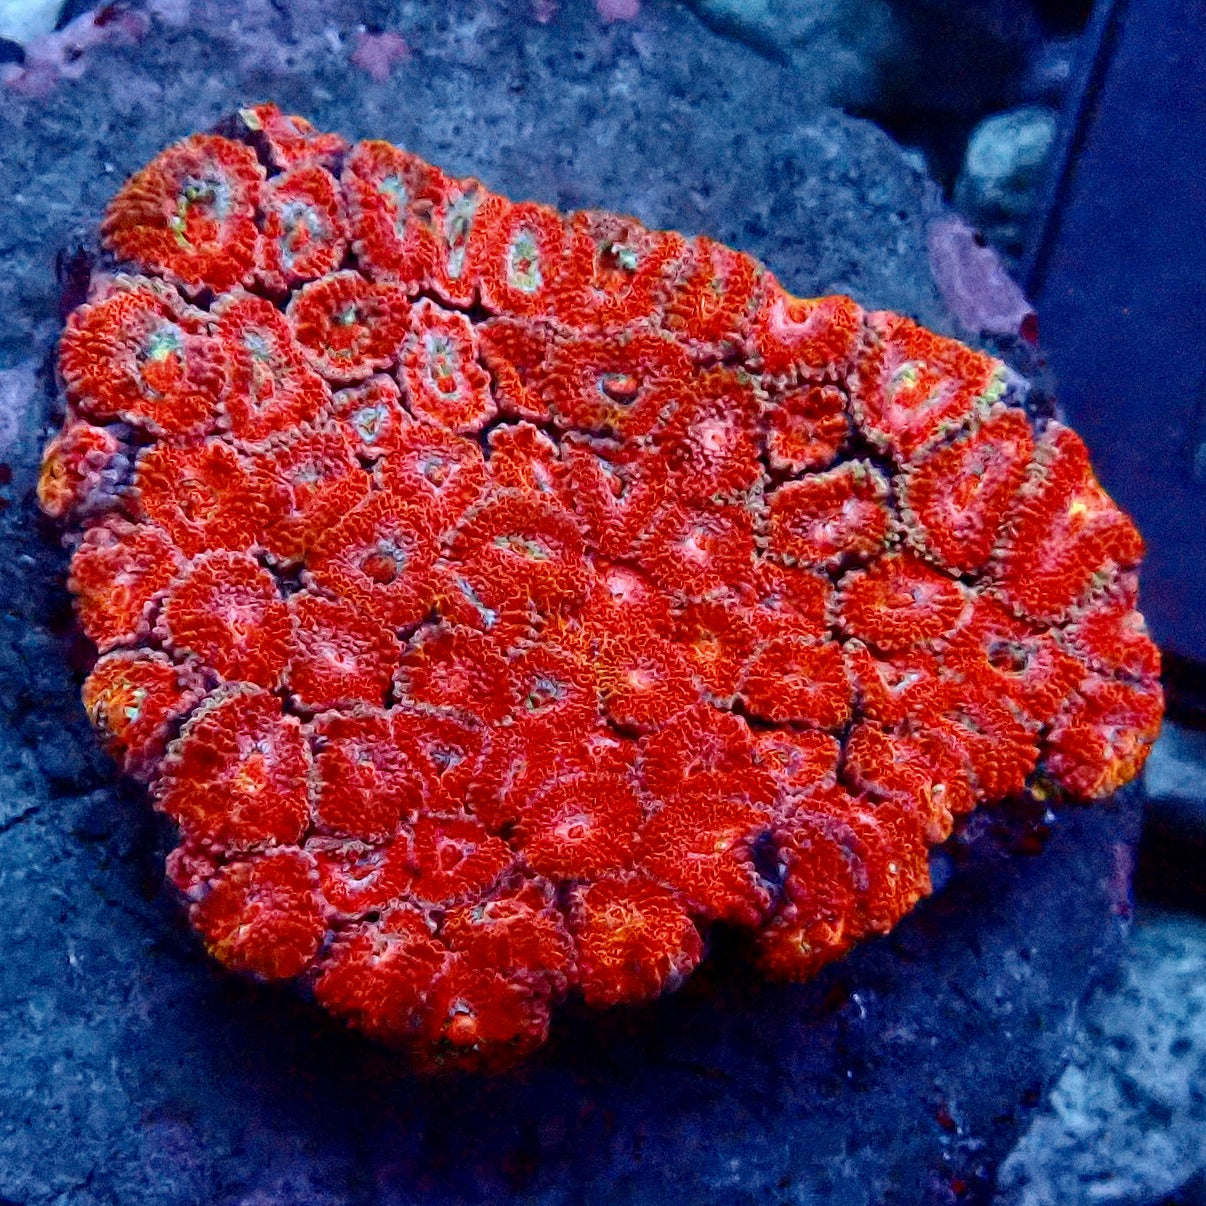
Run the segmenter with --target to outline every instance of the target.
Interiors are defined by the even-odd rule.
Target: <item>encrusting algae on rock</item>
[[[1137,773],[1161,721],[1160,662],[1135,606],[1140,535],[1097,483],[1077,435],[1007,404],[999,362],[891,313],[866,313],[849,298],[795,299],[753,259],[707,239],[648,230],[629,217],[513,203],[384,142],[347,143],[265,104],[164,151],[118,191],[101,228],[111,259],[65,327],[58,360],[68,417],[44,456],[41,505],[70,531],[72,593],[98,655],[83,701],[106,746],[180,830],[168,869],[208,950],[227,967],[271,980],[299,978],[326,1009],[428,1066],[502,1067],[545,1041],[552,1008],[570,992],[599,1007],[650,999],[683,983],[704,956],[713,925],[737,928],[768,975],[803,979],[868,935],[887,931],[930,889],[928,854],[976,804],[1029,792],[1085,800],[1105,796]]]

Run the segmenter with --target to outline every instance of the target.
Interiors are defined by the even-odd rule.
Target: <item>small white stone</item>
[[[63,0],[0,0],[0,36],[25,46],[36,39],[53,31],[63,4]]]

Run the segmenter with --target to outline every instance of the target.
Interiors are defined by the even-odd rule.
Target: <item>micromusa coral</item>
[[[1106,795],[1138,772],[1160,722],[1159,659],[1135,607],[1140,536],[1098,484],[1076,433],[1009,405],[999,362],[891,313],[866,313],[850,298],[795,299],[753,258],[706,239],[648,230],[632,218],[511,202],[382,141],[352,145],[264,104],[166,150],[118,191],[101,226],[107,251],[88,298],[68,319],[58,358],[67,420],[46,451],[41,503],[68,531],[79,620],[100,654],[83,690],[87,711],[117,763],[144,783],[179,835],[168,870],[208,951],[230,968],[268,980],[296,979],[328,1010],[428,1067],[503,1067],[544,1042],[554,1007],[570,993],[597,1007],[643,1001],[679,986],[705,956],[714,926],[734,929],[769,976],[800,979],[895,923],[929,891],[928,852],[975,806],[1023,792],[1085,800]]]

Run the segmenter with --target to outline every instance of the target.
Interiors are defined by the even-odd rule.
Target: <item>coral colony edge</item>
[[[267,980],[299,980],[324,1008],[429,1068],[506,1066],[546,1040],[552,1008],[570,993],[596,1008],[646,1000],[678,987],[698,965],[717,924],[737,932],[768,976],[800,980],[900,919],[930,888],[928,855],[961,813],[1020,793],[1090,801],[1135,776],[1160,725],[1159,657],[1135,608],[1140,536],[1095,480],[1079,437],[1008,404],[1001,363],[891,313],[867,313],[847,297],[793,298],[757,261],[708,239],[648,230],[629,217],[511,202],[380,140],[349,144],[263,104],[165,150],[120,188],[101,225],[106,255],[62,337],[58,361],[67,419],[45,454],[40,503],[67,528],[78,620],[100,654],[82,689],[85,707],[109,750],[179,831],[167,870],[209,952],[229,968]]]

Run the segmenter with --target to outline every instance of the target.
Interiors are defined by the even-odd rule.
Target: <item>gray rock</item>
[[[1144,771],[1144,786],[1149,797],[1156,802],[1181,802],[1193,806],[1202,813],[1202,825],[1206,829],[1206,732],[1190,729],[1167,720],[1159,738],[1152,749]]]
[[[942,115],[944,129],[933,133],[958,139],[987,111],[1012,105],[1034,92],[1030,63],[1041,46],[1041,26],[1030,3],[1007,0],[687,0],[688,4],[713,30],[741,41],[772,60],[794,67],[798,93],[874,116],[896,129],[920,115]]]
[[[992,1171],[1063,1060],[1081,997],[1118,948],[1119,858],[1135,835],[1136,797],[1047,819],[1004,811],[977,816],[938,857],[942,890],[893,933],[802,988],[763,986],[734,958],[721,958],[682,993],[645,1010],[562,1019],[553,1045],[527,1068],[492,1082],[415,1083],[392,1055],[345,1034],[295,997],[235,981],[205,961],[162,885],[163,838],[140,792],[113,781],[76,699],[85,656],[70,634],[62,555],[34,512],[38,449],[56,415],[45,371],[30,398],[23,368],[0,527],[0,916],[5,918],[0,1003],[0,1198],[30,1206],[306,1203],[341,1205],[616,1202],[925,1204],[982,1199]],[[1,94],[0,369],[49,352],[58,316],[57,252],[93,240],[99,214],[121,180],[162,146],[265,96],[347,135],[387,137],[514,196],[630,210],[650,223],[708,233],[761,256],[799,293],[846,290],[869,305],[900,309],[943,331],[955,328],[927,267],[926,228],[942,211],[933,188],[876,128],[800,102],[796,76],[709,34],[677,7],[650,0],[637,21],[603,26],[589,6],[568,6],[547,26],[525,23],[528,5],[486,0],[402,4],[394,24],[414,53],[381,83],[349,64],[357,16],[349,6],[221,2],[172,9],[139,45],[98,47],[80,77],[37,101]],[[1051,829],[1042,857],[1020,854]]]
[[[1206,856],[1206,733],[1167,719],[1144,769],[1144,785],[1149,799],[1136,872],[1136,887],[1149,899],[1166,907],[1196,911],[1206,910],[1206,884],[1200,872]]]
[[[801,84],[810,95],[840,106],[871,108],[881,99],[885,66],[899,56],[899,31],[887,0],[689,0],[702,21],[720,33],[740,40],[771,58],[791,66],[801,75]]]
[[[1158,1202],[1206,1169],[1206,927],[1203,919],[1181,914],[1141,913],[1128,943],[1121,982],[1102,990],[1090,1003],[1074,1046],[1072,1059],[1024,1137],[1000,1169],[997,1206],[1086,1206],[1113,1203],[1140,1206]]]
[[[987,239],[1008,255],[1018,256],[1024,248],[1028,222],[1041,201],[1046,168],[1058,134],[1058,115],[1052,110],[1034,105],[985,118],[972,133],[955,189],[954,202]]]

